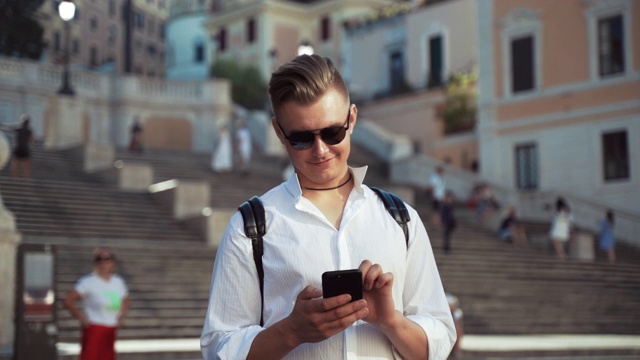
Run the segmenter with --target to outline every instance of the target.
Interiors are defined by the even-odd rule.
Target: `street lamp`
[[[305,40],[300,44],[298,48],[298,52],[297,52],[299,56],[302,55],[311,55],[314,53],[314,49],[313,48],[309,42]]]
[[[74,18],[76,7],[72,1],[64,0],[60,2],[58,8],[59,16],[64,22],[64,41],[63,64],[62,85],[57,94],[73,96],[75,93],[70,83],[69,68],[70,23],[70,21]]]

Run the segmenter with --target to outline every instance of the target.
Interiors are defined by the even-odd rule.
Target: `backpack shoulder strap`
[[[381,189],[374,187],[370,187],[380,198],[384,204],[386,208],[389,213],[394,219],[402,228],[405,236],[405,241],[408,248],[409,237],[408,228],[407,223],[411,220],[407,209],[405,204],[402,199],[398,196],[394,194]]]
[[[263,240],[262,238],[266,232],[265,212],[262,202],[259,197],[255,196],[240,205],[238,209],[243,217],[245,233],[247,237],[251,238],[253,251],[253,256],[259,279],[259,284],[261,296],[261,307],[264,308],[264,274],[262,260],[263,250]],[[260,325],[263,326],[263,311],[261,311]]]

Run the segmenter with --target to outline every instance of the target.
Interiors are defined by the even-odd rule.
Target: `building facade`
[[[170,3],[169,14],[166,24],[166,77],[172,79],[203,80],[209,78],[214,43],[204,25],[214,7],[214,0],[174,0]]]
[[[242,63],[256,66],[266,79],[280,65],[297,56],[299,45],[311,45],[316,53],[332,58],[338,65],[343,66],[341,29],[343,22],[354,17],[372,16],[381,8],[393,2],[389,0],[338,0],[316,1],[246,0],[244,1],[214,1],[214,10],[206,26],[210,35],[216,42],[213,52],[213,61],[219,58],[228,58]]]
[[[168,12],[168,0],[75,0],[76,14],[69,24],[69,56],[71,67],[123,74],[134,74],[155,77],[164,77],[164,44],[165,22]],[[65,25],[58,13],[59,0],[44,1],[39,11],[40,19],[45,31],[44,36],[47,46],[44,57],[47,62],[58,64],[62,63],[65,46]]]
[[[620,219],[640,225],[640,104],[640,3],[630,0],[573,0],[550,2],[530,0],[506,1],[484,1],[478,8],[480,46],[479,115],[480,164],[482,177],[523,194],[538,194],[551,191],[599,209],[613,208]],[[604,214],[596,214],[587,224]]]
[[[344,73],[354,100],[358,103],[362,117],[379,125],[391,132],[406,136],[414,142],[416,152],[421,153],[465,169],[472,169],[477,157],[477,139],[473,128],[450,134],[446,133],[441,110],[447,100],[446,85],[450,76],[455,73],[475,71],[477,54],[476,19],[476,2],[472,0],[449,0],[424,3],[418,6],[409,4],[397,6],[395,11],[374,21],[351,23],[345,27],[343,54],[345,61]]]

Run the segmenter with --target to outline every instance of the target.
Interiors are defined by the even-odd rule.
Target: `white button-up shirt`
[[[295,173],[284,183],[274,188],[261,197],[264,204],[267,227],[264,243],[263,267],[264,271],[264,328],[260,326],[261,301],[257,271],[254,264],[251,240],[245,236],[242,217],[238,212],[230,220],[217,251],[213,272],[209,304],[201,339],[201,349],[205,359],[243,359],[247,357],[253,341],[259,332],[286,317],[292,312],[298,293],[309,284],[321,289],[321,276],[324,271],[358,268],[361,262],[366,259],[381,265],[383,271],[394,273],[393,296],[395,308],[424,329],[428,339],[430,359],[446,359],[456,339],[455,328],[436,265],[427,233],[416,211],[408,206],[410,216],[408,248],[401,226],[390,216],[382,202],[374,192],[362,183],[366,170],[365,168],[352,169],[355,185],[347,201],[338,230],[302,193]],[[358,321],[344,331],[318,343],[304,343],[287,355],[285,359],[387,359],[400,358],[385,335],[375,327],[363,321]]]

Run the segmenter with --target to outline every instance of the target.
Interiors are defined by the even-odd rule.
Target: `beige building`
[[[164,25],[168,11],[168,0],[75,0],[76,10],[75,18],[70,21],[70,39],[69,46],[71,67],[105,71],[110,72],[151,76],[164,76]],[[64,23],[58,15],[58,1],[44,1],[40,9],[41,22],[45,30],[44,37],[47,45],[46,54],[48,62],[62,64],[65,45],[65,36]]]
[[[632,0],[575,0],[553,1],[523,0],[514,1],[486,0],[478,7],[480,45],[479,116],[480,164],[482,177],[510,189],[535,196],[549,192],[568,197],[571,205],[578,209],[588,207],[599,210],[575,215],[587,226],[603,215],[605,208],[615,209],[620,227],[628,225],[628,236],[634,233],[630,224],[640,224],[640,54],[640,3]]]
[[[311,45],[316,53],[330,57],[340,64],[342,63],[342,34],[341,29],[343,22],[354,17],[372,16],[380,8],[391,3],[391,0],[334,0],[318,1],[246,0],[244,1],[222,1],[214,2],[214,10],[206,26],[212,38],[216,39],[217,45],[214,49],[213,59],[228,58],[244,63],[252,64],[258,67],[266,80],[275,68],[296,56],[300,45]]]

